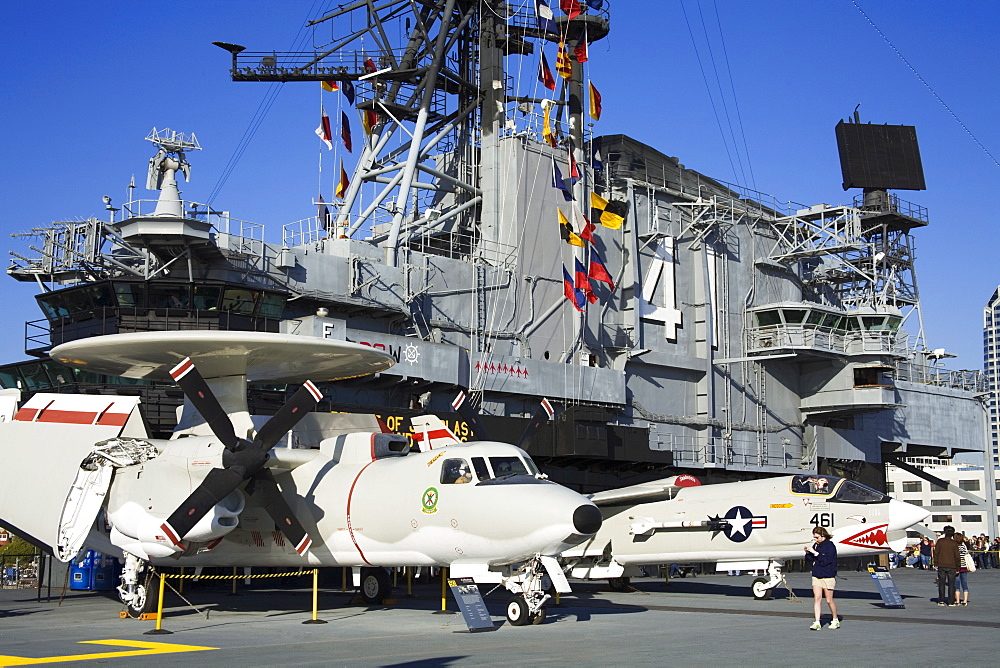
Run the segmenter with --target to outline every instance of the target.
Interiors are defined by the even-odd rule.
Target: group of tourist
[[[1000,537],[992,540],[984,533],[977,536],[970,536],[964,537],[964,543],[976,567],[984,569],[993,568],[1000,568]],[[890,554],[891,567],[902,566],[913,568],[931,569],[934,561],[935,542],[925,536],[920,542],[907,548],[903,552]]]

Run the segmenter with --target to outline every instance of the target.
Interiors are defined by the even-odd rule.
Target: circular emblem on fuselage
[[[434,487],[428,487],[422,495],[422,512],[428,514],[432,514],[436,512],[436,506],[438,502],[438,490]]]
[[[723,529],[727,538],[734,542],[744,542],[749,538],[753,529],[767,529],[767,516],[754,516],[750,510],[743,506],[736,506],[729,509],[721,519],[726,520],[727,524]]]

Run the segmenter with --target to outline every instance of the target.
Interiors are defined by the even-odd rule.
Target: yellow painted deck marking
[[[123,657],[148,656],[148,655],[213,650],[220,648],[145,641],[108,639],[110,640],[81,641],[81,643],[139,648],[135,650],[36,658],[0,655],[0,666],[13,666],[100,659]]]

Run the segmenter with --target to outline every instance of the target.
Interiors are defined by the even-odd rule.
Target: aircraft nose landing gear
[[[552,582],[541,559],[533,559],[525,564],[520,570],[511,577],[504,580],[504,586],[514,595],[508,601],[506,608],[507,621],[513,626],[521,626],[529,624],[537,625],[542,623],[546,616],[545,604],[552,596],[546,592],[552,588]]]

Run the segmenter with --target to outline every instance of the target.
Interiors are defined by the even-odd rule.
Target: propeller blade
[[[198,487],[190,495],[170,516],[161,527],[173,544],[182,547],[181,540],[210,510],[243,482],[243,475],[238,470],[213,468]]]
[[[221,406],[207,383],[200,374],[190,358],[186,358],[170,370],[170,375],[181,388],[185,395],[206,421],[212,431],[228,450],[234,450],[239,440],[236,435],[231,421],[228,415]]]
[[[295,516],[287,502],[281,493],[270,469],[263,468],[252,476],[248,491],[268,513],[284,536],[289,540],[295,551],[301,555],[306,553],[311,546],[312,540]]]
[[[302,386],[262,427],[252,442],[264,452],[270,450],[279,439],[296,425],[322,398],[322,394],[311,381],[307,380]]]

